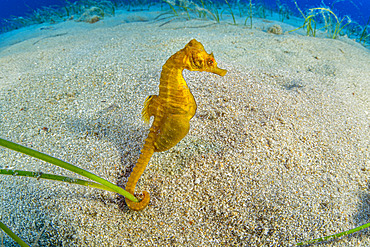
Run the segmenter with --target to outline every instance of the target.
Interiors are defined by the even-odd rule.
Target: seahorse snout
[[[209,72],[222,76],[226,75],[227,71],[227,70],[219,68],[220,67],[216,67],[214,68]]]

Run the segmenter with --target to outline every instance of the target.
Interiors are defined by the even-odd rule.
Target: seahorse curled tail
[[[153,154],[155,149],[154,145],[153,145],[155,134],[154,130],[151,127],[151,129],[143,147],[139,158],[130,176],[126,185],[126,189],[129,193],[134,194],[135,188],[137,183],[139,179],[143,173]],[[140,202],[134,202],[126,198],[126,203],[131,210],[138,211],[142,210],[148,205],[150,200],[150,195],[146,190],[141,193],[143,194],[142,198]]]

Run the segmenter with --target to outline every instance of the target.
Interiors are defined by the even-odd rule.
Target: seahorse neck
[[[185,57],[184,51],[180,50],[180,51],[171,56],[167,61],[162,67],[162,69],[159,88],[159,94],[160,96],[164,96],[168,95],[169,91],[176,90],[189,90],[185,80],[184,79],[182,73],[185,67],[184,63]]]

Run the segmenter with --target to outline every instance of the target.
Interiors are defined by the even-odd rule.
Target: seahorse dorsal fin
[[[142,111],[142,118],[146,124],[150,122],[150,117],[154,115],[153,108],[153,99],[154,99],[158,96],[154,95],[151,95],[147,97],[144,103],[144,107]]]

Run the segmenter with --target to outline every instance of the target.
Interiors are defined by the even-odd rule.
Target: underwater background
[[[110,2],[116,5],[121,4],[129,4],[136,5],[163,2],[159,0],[150,1],[144,0],[139,1],[119,0],[87,0],[79,1],[57,0],[0,0],[0,25],[11,25],[11,21],[18,17],[25,17],[40,9],[47,7],[58,8],[63,8],[70,5],[80,3],[90,5],[94,5],[94,3],[105,3]],[[370,17],[370,1],[366,0],[297,0],[296,2],[304,12],[310,8],[321,7],[329,8],[340,17],[348,16],[351,20],[356,22],[361,25],[366,25]],[[296,15],[301,15],[296,7],[294,0],[251,0],[252,4],[257,5],[262,5],[273,10],[286,9]],[[229,4],[237,4],[241,3],[248,4],[250,0],[229,0]],[[213,3],[225,4],[225,0],[214,0]],[[195,2],[202,2],[200,1],[192,1]]]
[[[353,234],[325,242],[321,246],[370,246],[370,96],[370,35],[369,0],[322,1],[296,0],[131,0],[68,0],[38,1],[0,0],[0,146],[3,138],[51,155],[98,175],[121,187],[126,184],[141,152],[149,127],[140,119],[143,105],[147,96],[157,93],[161,80],[161,69],[169,58],[193,39],[202,43],[206,51],[213,53],[219,67],[227,70],[225,77],[185,70],[183,74],[197,103],[197,112],[191,121],[190,132],[179,144],[167,151],[154,154],[139,182],[137,191],[147,190],[151,195],[149,206],[138,214],[128,209],[122,196],[110,192],[73,184],[80,175],[8,149],[0,147],[0,246],[19,246],[2,229],[1,222],[31,246],[192,246],[289,246],[349,230],[358,229]],[[63,182],[42,179],[50,173],[64,176]],[[34,178],[24,177],[19,171],[32,173]]]

